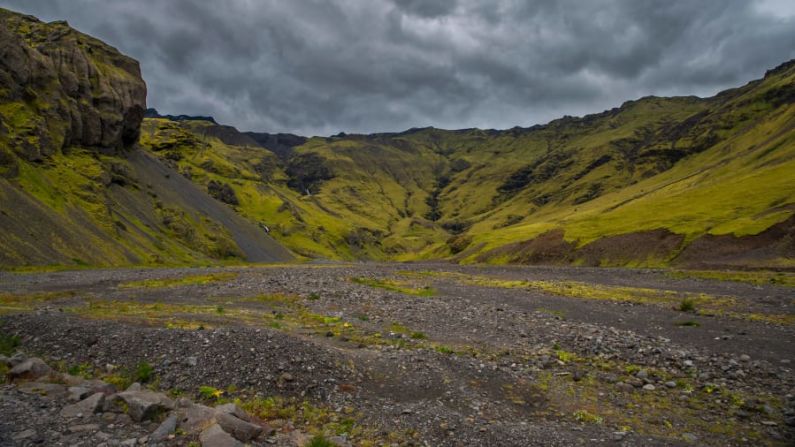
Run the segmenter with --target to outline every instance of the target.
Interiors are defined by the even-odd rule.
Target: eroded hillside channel
[[[301,445],[313,438],[354,445],[789,445],[795,433],[795,376],[792,372],[795,308],[791,278],[713,278],[697,273],[644,270],[555,267],[472,267],[443,264],[311,264],[200,269],[129,269],[0,274],[0,338],[4,363],[15,351],[40,358],[61,372],[102,380],[122,388],[134,382],[176,398],[190,398],[210,407],[233,401],[274,427],[250,442],[254,445]],[[76,423],[53,412],[51,421],[32,424],[19,409],[27,405],[61,406],[37,388],[14,383],[0,387],[4,400],[21,404],[0,406],[0,445],[15,445],[11,439],[29,428],[46,444],[96,445],[98,433],[112,433],[110,418],[88,415],[97,430],[69,431]],[[188,445],[199,438],[178,428],[162,445]],[[139,442],[162,421],[129,425]]]

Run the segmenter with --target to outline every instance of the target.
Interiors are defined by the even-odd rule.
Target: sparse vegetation
[[[680,312],[695,312],[696,308],[696,303],[694,299],[690,298],[684,298],[679,304],[677,308]]]
[[[121,288],[167,288],[188,286],[195,285],[203,285],[218,282],[226,282],[234,280],[239,274],[232,272],[224,272],[202,275],[198,275],[184,276],[176,278],[152,279],[124,282],[118,285]]]
[[[150,381],[153,377],[154,369],[148,362],[141,362],[135,367],[134,377],[135,381],[141,383],[146,383]]]
[[[758,285],[769,284],[792,287],[795,287],[795,273],[787,272],[763,271],[709,271],[687,270],[677,270],[666,273],[671,277],[679,279],[686,278],[693,278],[741,282],[754,284]]]
[[[677,323],[676,322],[677,326],[686,327],[699,327],[700,325],[701,324],[696,321],[692,320],[685,320],[687,321],[682,321]]]
[[[307,447],[336,447],[336,445],[327,439],[322,435],[317,435],[313,437],[307,445]]]
[[[435,295],[436,291],[429,286],[414,287],[407,283],[395,280],[366,278],[352,278],[351,281],[358,284],[366,285],[368,286],[415,296],[428,297]]]
[[[579,410],[574,413],[574,418],[579,422],[590,424],[601,424],[605,421],[602,417],[591,413],[586,410]]]
[[[224,396],[224,391],[210,386],[201,386],[198,390],[200,396],[205,400],[217,400]]]
[[[20,345],[20,338],[17,336],[10,335],[0,332],[0,355],[4,355],[8,356],[13,354]]]

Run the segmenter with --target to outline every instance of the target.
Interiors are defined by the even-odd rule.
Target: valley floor
[[[725,274],[596,268],[463,266],[444,264],[306,264],[213,268],[87,270],[39,273],[0,273],[0,349],[18,336],[19,348],[69,372],[119,382],[130,381],[143,364],[152,367],[147,386],[212,404],[234,399],[283,434],[298,429],[358,445],[444,445],[557,446],[590,445],[654,446],[683,445],[791,445],[795,437],[795,291],[792,274]],[[0,406],[0,445],[15,445],[14,436],[32,427],[46,445],[97,445],[94,431],[69,432],[59,418],[35,421],[25,408],[45,408],[19,387],[0,387],[0,401],[21,403]],[[172,444],[187,445],[196,439],[177,435]],[[276,438],[263,437],[255,445],[272,445]],[[110,432],[104,418],[96,429]]]

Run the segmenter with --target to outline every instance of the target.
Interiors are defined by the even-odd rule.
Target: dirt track
[[[300,398],[335,411],[351,406],[358,414],[356,422],[402,443],[424,445],[788,445],[793,439],[795,327],[785,318],[795,313],[793,288],[693,279],[674,279],[659,271],[546,267],[464,267],[441,264],[330,265],[202,269],[77,271],[34,274],[0,274],[0,293],[4,293],[5,312],[27,312],[0,318],[0,332],[22,336],[22,349],[70,364],[113,365],[130,368],[143,361],[153,364],[160,388],[194,393],[203,384],[225,389],[234,384],[231,397],[247,397],[257,393]],[[695,312],[676,311],[680,298],[697,295]],[[542,287],[565,286],[556,293]],[[134,283],[161,278],[161,283]]]

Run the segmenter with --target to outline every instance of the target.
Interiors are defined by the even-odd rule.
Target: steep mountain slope
[[[65,22],[43,23],[33,18],[0,9],[0,234],[0,266],[59,264],[81,264],[102,265],[210,263],[220,260],[279,261],[292,259],[290,253],[251,223],[136,147],[145,110],[146,90],[137,62],[99,41],[69,28]]]
[[[279,156],[266,149],[269,142],[207,121],[146,120],[142,143],[204,187],[218,181],[236,193],[241,214],[273,226],[275,238],[307,256],[411,260],[427,258],[450,258],[465,262],[559,262],[598,265],[793,266],[795,195],[795,63],[790,62],[768,72],[765,78],[706,99],[691,97],[667,98],[647,97],[599,114],[578,118],[566,117],[546,125],[500,131],[471,129],[450,131],[428,128],[393,134],[351,135],[309,139],[301,145],[278,148]]]

